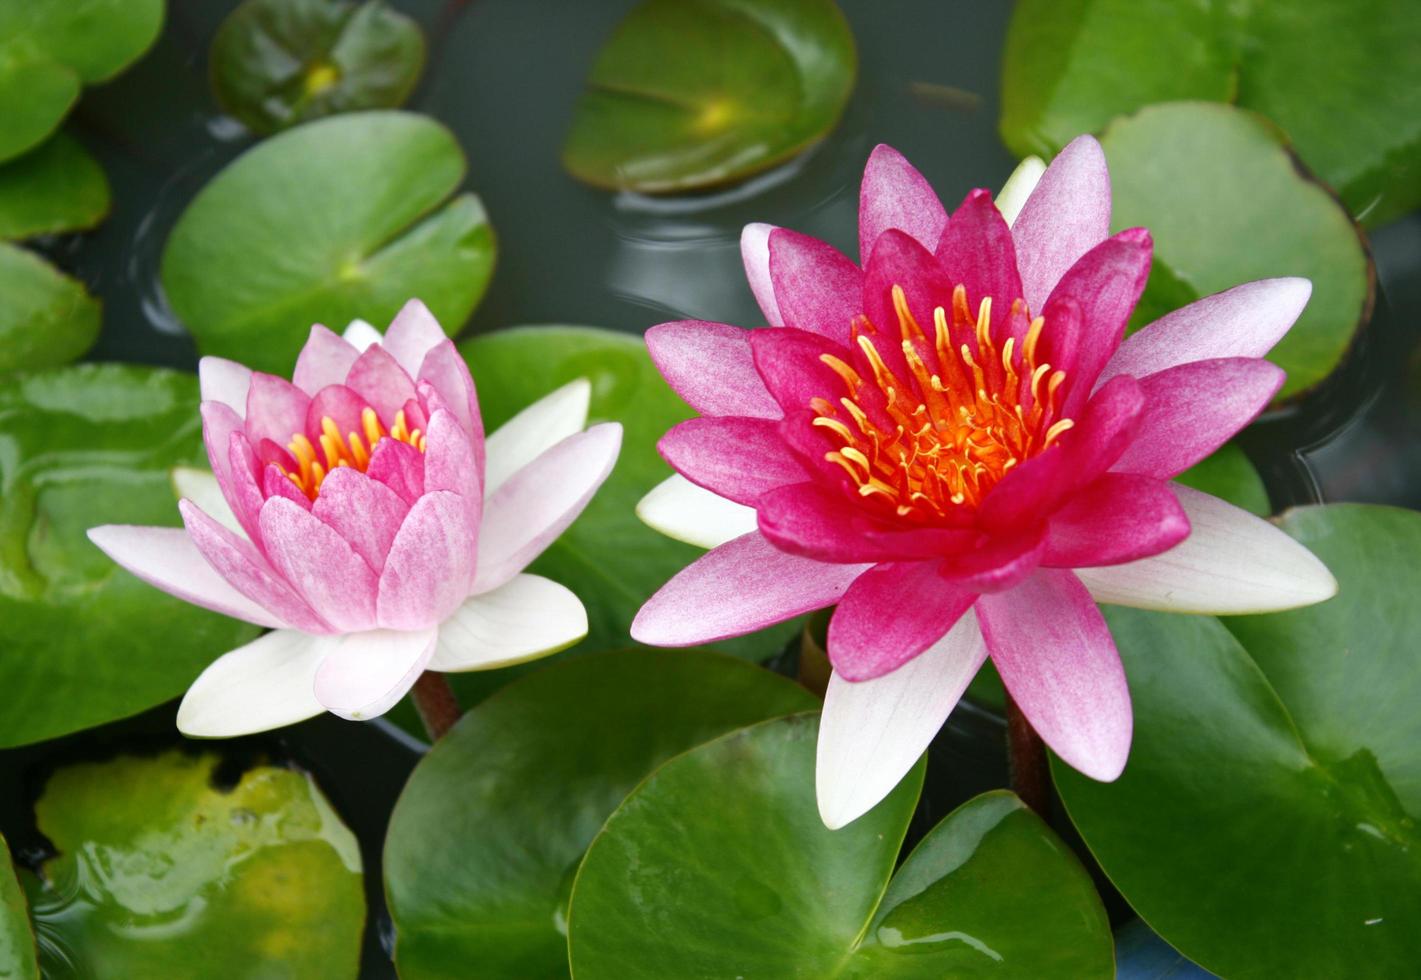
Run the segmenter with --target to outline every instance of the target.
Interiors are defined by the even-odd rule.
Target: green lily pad
[[[1095,783],[1053,759],[1053,774],[1069,813],[1107,874],[1146,922],[1173,946],[1215,974],[1243,978],[1409,975],[1421,958],[1421,716],[1421,677],[1415,669],[1414,637],[1421,628],[1420,577],[1413,558],[1421,544],[1421,514],[1388,508],[1342,505],[1299,509],[1284,516],[1281,526],[1325,561],[1341,583],[1339,595],[1326,603],[1294,612],[1225,620],[1112,609],[1107,614],[1125,663],[1135,709],[1135,732],[1129,765],[1116,784]]]
[[[1016,4],[1004,54],[1001,133],[1017,155],[1052,153],[1081,132],[1099,131],[1114,118],[1152,103],[1189,99],[1231,102],[1263,113],[1288,133],[1306,164],[1339,192],[1351,211],[1375,225],[1421,205],[1421,58],[1421,7],[1403,0],[1297,0],[1284,4],[1179,3],[1169,0],[1024,0]]]
[[[39,980],[36,944],[28,913],[28,904],[18,882],[4,838],[0,836],[0,976],[9,980]]]
[[[566,904],[573,873],[600,825],[638,781],[667,758],[742,725],[815,706],[815,698],[788,680],[733,658],[697,651],[626,650],[582,658],[551,666],[513,684],[474,709],[435,746],[415,770],[392,815],[385,851],[385,882],[397,933],[395,956],[402,978],[567,975]]]
[[[1114,229],[1147,226],[1154,237],[1154,268],[1136,319],[1143,324],[1192,300],[1258,278],[1300,275],[1313,281],[1313,292],[1305,312],[1268,357],[1289,373],[1278,398],[1285,399],[1312,388],[1336,367],[1371,310],[1375,274],[1355,224],[1332,195],[1301,172],[1277,130],[1257,115],[1228,106],[1194,102],[1153,106],[1111,124],[1101,138],[1111,169]]]
[[[1105,913],[1086,873],[1058,838],[1013,796],[1003,791],[978,797],[943,819],[893,874],[905,832],[922,786],[922,764],[870,813],[837,832],[823,827],[815,804],[813,779],[817,717],[801,714],[742,729],[672,759],[644,781],[612,815],[588,851],[574,885],[569,920],[569,952],[573,974],[582,980],[709,976],[851,978],[907,978],[997,976],[1113,977],[1113,946]]]
[[[143,54],[158,37],[163,23],[164,0],[0,0],[0,162],[15,157],[38,145],[55,130],[76,100],[83,85],[107,80]]]
[[[182,214],[166,246],[161,265],[162,284],[174,311],[196,338],[202,353],[231,357],[260,370],[288,375],[313,322],[340,328],[355,318],[386,324],[411,296],[423,299],[448,331],[458,332],[488,285],[494,259],[494,237],[478,197],[466,193],[450,198],[464,177],[465,159],[451,132],[434,120],[405,112],[378,111],[346,114],[307,123],[258,144],[217,175]]]
[[[62,273],[35,253],[11,244],[0,242],[0,294],[5,300],[0,306],[0,372],[24,368],[39,368],[64,364],[81,356],[97,339],[101,318],[101,303],[90,295],[83,283]]]
[[[1261,477],[1246,455],[1237,445],[1230,443],[1222,447],[1210,456],[1176,477],[1176,482],[1218,497],[1259,516],[1269,516],[1272,512],[1269,498]]]
[[[180,522],[169,480],[170,468],[203,461],[196,377],[188,374],[133,366],[89,364],[13,376],[0,385],[0,621],[5,627],[0,649],[0,689],[6,691],[6,709],[0,713],[0,747],[40,741],[130,715],[177,696],[215,656],[256,637],[258,628],[200,609],[158,591],[116,566],[85,537],[88,528],[105,522],[177,526]]]
[[[219,784],[219,757],[171,751],[152,759],[124,756],[107,762],[72,765],[51,776],[35,809],[38,826],[58,852],[36,875],[25,874],[47,975],[77,975],[96,978],[182,977],[227,978],[356,977],[365,911],[359,845],[307,774],[263,765],[245,772],[234,787]]]
[[[21,239],[37,235],[93,228],[107,215],[110,205],[109,185],[103,170],[78,141],[60,132],[34,151],[0,166],[0,239]]]
[[[209,61],[212,85],[221,106],[254,132],[267,133],[326,115],[354,110],[396,107],[403,104],[420,77],[425,55],[423,36],[413,21],[378,0],[356,4],[337,0],[246,0],[227,17],[214,39]]]
[[[784,162],[826,135],[835,126],[853,89],[858,57],[848,24],[832,0],[644,0],[621,23],[597,57],[563,151],[563,163],[574,177],[596,186],[656,193],[677,191],[729,182]]]

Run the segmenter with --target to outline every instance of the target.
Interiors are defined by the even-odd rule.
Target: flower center
[[[813,398],[814,423],[841,445],[824,456],[847,471],[862,499],[899,517],[929,523],[979,502],[1014,466],[1044,451],[1074,423],[1058,416],[1065,372],[1038,361],[1038,344],[1045,322],[1041,316],[1032,320],[1019,347],[1013,335],[998,349],[991,335],[991,297],[984,298],[973,318],[962,284],[954,289],[951,312],[936,307],[931,339],[914,319],[901,286],[894,285],[892,291],[900,343],[882,333],[863,315],[852,324],[852,340],[863,356],[856,367],[828,353],[820,357],[843,381],[847,393],[836,400]],[[1026,306],[1020,298],[1013,303],[1012,320],[1025,320]],[[883,353],[893,354],[896,371]],[[888,345],[901,346],[900,358]]]
[[[322,417],[318,451],[305,433],[296,433],[287,447],[298,464],[294,471],[278,464],[284,474],[311,500],[315,500],[326,475],[338,467],[352,467],[362,473],[366,471],[376,446],[383,439],[392,439],[409,445],[421,452],[425,451],[426,437],[419,428],[409,429],[403,409],[397,412],[393,424],[387,432],[374,409],[366,406],[361,413],[362,433],[352,431],[342,437],[337,424],[329,415]]]

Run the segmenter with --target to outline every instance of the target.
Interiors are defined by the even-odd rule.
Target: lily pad
[[[1421,959],[1421,825],[1421,677],[1415,669],[1414,638],[1421,627],[1421,575],[1412,559],[1421,545],[1421,514],[1388,508],[1342,505],[1299,509],[1284,516],[1281,526],[1325,561],[1340,581],[1340,595],[1324,604],[1287,613],[1225,620],[1112,609],[1107,614],[1125,663],[1135,709],[1135,735],[1128,767],[1116,784],[1095,783],[1053,759],[1053,773],[1067,809],[1105,871],[1145,921],[1178,950],[1216,975],[1244,978],[1328,978],[1364,972],[1378,976],[1407,976]]]
[[[587,657],[550,666],[508,687],[473,710],[435,746],[415,770],[392,815],[385,851],[385,882],[397,933],[395,956],[402,978],[567,975],[566,905],[574,871],[605,818],[646,774],[671,756],[742,725],[813,707],[816,699],[790,681],[733,658],[697,651],[629,650]]]
[[[596,186],[656,193],[678,191],[729,182],[786,161],[826,135],[836,124],[854,86],[858,57],[849,27],[833,0],[644,0],[621,23],[597,57],[563,151],[564,164],[574,177]]]
[[[6,710],[0,713],[0,747],[39,741],[130,715],[177,696],[215,656],[256,637],[258,629],[171,598],[118,568],[85,538],[88,527],[108,522],[178,526],[179,518],[169,480],[171,467],[203,461],[196,378],[189,374],[133,366],[89,364],[13,376],[0,385],[0,622],[5,624],[0,651],[0,688],[7,692]]]
[[[3,837],[0,837],[0,976],[10,980],[39,980],[36,943],[28,915],[28,905],[15,875],[8,848]]]
[[[949,814],[893,873],[922,782],[922,763],[873,811],[839,831],[824,828],[813,797],[817,717],[802,714],[742,729],[674,758],[646,779],[611,816],[589,850],[574,884],[569,921],[569,952],[573,974],[582,980],[708,976],[878,978],[1013,976],[1112,977],[1113,947],[1106,915],[1085,871],[1051,831],[1009,792],[987,793]]]
[[[1218,497],[1259,516],[1269,516],[1272,512],[1269,498],[1261,477],[1246,455],[1237,445],[1230,443],[1175,478],[1178,483]]]
[[[100,328],[101,306],[81,282],[62,273],[32,251],[0,241],[0,294],[5,300],[0,306],[0,372],[23,368],[36,368],[60,365],[76,359],[93,345]]]
[[[387,323],[411,296],[423,299],[448,331],[458,332],[488,285],[494,259],[494,236],[477,196],[455,193],[465,173],[465,159],[451,132],[430,118],[391,110],[345,114],[302,125],[261,143],[224,169],[201,191],[176,224],[162,257],[161,280],[174,311],[196,338],[201,352],[235,358],[256,369],[288,375],[313,322],[341,327],[355,318]]]
[[[36,807],[37,825],[58,852],[35,875],[25,874],[47,975],[77,975],[96,978],[180,977],[229,978],[268,977],[356,977],[365,912],[359,845],[307,774],[263,765],[249,770],[231,787],[220,782],[219,757],[171,751],[155,758],[121,757],[107,762],[72,765],[51,776]]]
[[[227,17],[214,39],[209,61],[212,85],[221,107],[255,132],[268,133],[322,116],[355,110],[396,107],[403,104],[420,77],[425,57],[424,39],[416,23],[377,0],[357,4],[338,0],[246,0]]]
[[[1370,316],[1375,274],[1355,224],[1332,195],[1300,170],[1279,132],[1256,114],[1223,105],[1193,102],[1153,106],[1111,124],[1101,138],[1111,169],[1114,229],[1147,226],[1155,238],[1154,265],[1137,320],[1144,323],[1195,299],[1251,280],[1275,276],[1303,276],[1313,281],[1313,294],[1301,317],[1269,356],[1289,374],[1278,398],[1285,399],[1312,388],[1338,365],[1359,328]]]
[[[38,235],[93,228],[107,215],[110,205],[110,188],[103,170],[76,139],[60,132],[35,150],[0,166],[0,239],[21,239]]]
[[[158,37],[163,23],[164,0],[6,0],[0,3],[0,162],[15,157],[38,145],[55,130],[76,100],[83,85],[107,80],[142,55]]]
[[[1421,58],[1421,7],[1406,0],[1297,0],[1284,4],[1177,3],[1171,0],[1023,0],[1015,5],[1004,56],[1001,130],[1006,143],[1019,155],[1053,153],[1080,132],[1100,131],[1114,118],[1153,103],[1194,98],[1233,103],[1263,113],[1288,133],[1306,164],[1337,190],[1352,211],[1374,226],[1421,205]]]

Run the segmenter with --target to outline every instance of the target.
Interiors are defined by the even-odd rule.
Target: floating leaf
[[[39,980],[36,943],[28,915],[28,904],[16,878],[6,841],[0,836],[0,976],[9,980]]]
[[[198,608],[156,590],[116,566],[85,538],[87,528],[104,523],[179,525],[179,518],[168,476],[171,467],[203,461],[196,378],[188,374],[122,365],[84,365],[10,377],[0,388],[0,624],[0,688],[8,692],[5,712],[0,712],[0,747],[42,740],[130,715],[179,695],[213,657],[256,637],[257,628]]]
[[[59,133],[35,150],[0,166],[0,239],[20,239],[38,235],[91,228],[104,218],[110,208],[110,192],[107,179],[102,169],[77,140],[64,133]]]
[[[203,353],[232,357],[257,369],[288,375],[313,322],[339,329],[357,317],[384,326],[411,296],[423,299],[448,331],[458,331],[481,297],[490,277],[494,256],[494,237],[478,198],[469,193],[450,198],[463,178],[466,162],[452,134],[436,121],[409,113],[384,111],[346,114],[309,123],[266,140],[228,166],[201,191],[177,223],[164,251],[161,273],[166,294],[180,320],[193,332]]]
[[[228,16],[214,39],[209,61],[213,88],[224,109],[257,133],[267,133],[322,116],[355,110],[401,106],[417,82],[424,63],[424,41],[416,23],[377,0],[357,4],[335,0],[246,0]]]
[[[0,372],[23,368],[49,367],[69,362],[83,354],[96,340],[100,326],[101,308],[99,301],[92,297],[82,283],[65,275],[34,253],[14,245],[0,242]]]
[[[1340,581],[1340,595],[1326,603],[1289,613],[1224,620],[1111,609],[1109,621],[1125,662],[1135,710],[1135,733],[1129,764],[1116,784],[1096,783],[1053,759],[1053,774],[1071,817],[1112,881],[1147,922],[1189,958],[1221,976],[1245,978],[1348,976],[1361,964],[1375,976],[1407,976],[1421,958],[1421,716],[1421,677],[1415,669],[1414,638],[1421,629],[1421,577],[1413,559],[1421,544],[1421,517],[1410,511],[1355,505],[1297,509],[1284,516],[1282,527],[1325,561]]]
[[[833,0],[645,0],[625,18],[597,57],[563,152],[564,165],[577,178],[597,186],[652,192],[669,192],[729,182],[785,161],[826,135],[838,121],[854,84],[858,58],[848,25]]]
[[[1233,102],[1262,113],[1286,130],[1306,164],[1337,190],[1354,213],[1377,225],[1421,205],[1421,30],[1421,6],[1406,0],[1295,0],[1284,4],[1179,3],[1174,0],[1023,0],[1015,5],[1004,56],[1001,130],[1006,143],[1019,155],[1054,152],[1079,133],[1101,130],[1114,117],[1156,102],[1191,99]]]
[[[356,977],[365,912],[359,846],[309,776],[289,769],[259,766],[244,773],[234,787],[219,783],[219,758],[171,751],[155,758],[120,757],[108,762],[72,765],[51,776],[36,807],[37,826],[58,852],[41,867],[41,878],[25,874],[47,975],[60,971],[94,978],[185,977]]]
[[[1112,942],[1104,910],[1085,871],[1054,834],[1009,792],[980,795],[946,817],[893,873],[922,781],[921,763],[877,808],[839,831],[828,831],[820,821],[814,795],[816,717],[803,714],[742,729],[674,758],[646,779],[611,816],[587,853],[574,885],[569,920],[569,953],[574,975],[583,980],[708,976],[890,978],[995,975],[1113,977]]]

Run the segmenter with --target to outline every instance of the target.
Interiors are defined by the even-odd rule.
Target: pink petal
[[[273,566],[305,599],[310,606],[337,631],[348,632],[372,629],[375,623],[376,575],[370,566],[337,531],[306,509],[283,497],[273,497],[262,507],[260,521],[265,548]]]
[[[778,423],[771,420],[727,417],[723,418],[695,418],[679,424],[666,433],[657,444],[658,451],[671,466],[694,483],[739,503],[752,504],[761,494],[787,484],[804,482],[811,476],[780,437]]]
[[[950,219],[936,249],[937,258],[953,283],[965,284],[969,308],[975,314],[984,298],[991,298],[991,318],[994,336],[1000,336],[1000,324],[1005,321],[1014,301],[1022,298],[1022,288],[1011,230],[993,202],[989,191],[978,189],[969,193]]]
[[[377,574],[383,569],[387,554],[410,508],[400,496],[383,484],[349,467],[338,468],[327,476],[311,509],[313,514],[340,534]]]
[[[1094,137],[1080,136],[1065,147],[1050,164],[1011,227],[1025,296],[1031,311],[1040,311],[1062,275],[1084,254],[1106,238],[1109,232],[1111,205],[1110,181],[1104,153]]]
[[[439,491],[423,495],[409,512],[394,539],[379,578],[378,619],[381,628],[413,630],[436,626],[454,611],[469,593],[474,574],[477,543],[476,528],[469,523],[467,502],[451,491]]]
[[[352,389],[342,384],[333,384],[320,389],[311,400],[305,418],[303,431],[318,451],[318,458],[324,462],[324,457],[319,453],[321,436],[324,430],[323,421],[329,417],[342,436],[347,438],[350,433],[360,434],[365,442],[363,415],[364,410],[372,406]],[[391,421],[387,416],[383,422],[387,424]]]
[[[1189,534],[1191,524],[1168,483],[1153,477],[1107,472],[1074,496],[1070,502],[1052,516],[1043,563],[1048,566],[1068,568],[1119,564],[1158,554],[1174,547]]]
[[[982,539],[972,548],[946,558],[940,564],[939,573],[958,589],[975,593],[999,592],[1014,587],[1035,571],[1045,550],[1045,535],[1043,527],[1034,526],[1006,534],[982,535]]]
[[[981,597],[975,608],[990,654],[1010,695],[1045,742],[1066,762],[1093,779],[1109,782],[1118,777],[1126,763],[1132,735],[1132,714],[1125,674],[1105,620],[1081,582],[1069,570],[1043,569],[1012,591]]]
[[[383,484],[400,496],[411,507],[424,493],[424,455],[408,444],[391,438],[379,440],[366,471],[369,477]]]
[[[876,519],[854,504],[840,488],[826,488],[815,481],[780,487],[763,495],[755,501],[760,532],[781,550],[820,561],[844,563],[926,560],[969,549],[980,535],[975,530],[950,528],[908,529]]]
[[[604,423],[562,440],[514,475],[486,501],[478,543],[478,573],[473,592],[482,593],[497,587],[525,568],[575,520],[611,472],[621,446],[622,430],[619,423]]]
[[[775,417],[808,409],[813,398],[826,398],[833,401],[846,392],[844,382],[821,358],[827,353],[847,362],[852,362],[852,354],[848,349],[835,344],[814,333],[793,328],[765,328],[753,331],[749,337],[756,368],[765,386],[780,408]]]
[[[861,311],[862,274],[858,266],[831,246],[817,239],[779,227],[769,237],[770,269],[777,304],[785,325],[811,331],[843,343],[847,342],[852,321]]]
[[[365,720],[383,714],[404,696],[422,673],[433,653],[437,637],[437,628],[413,631],[376,630],[343,636],[321,662],[315,673],[313,689],[316,698],[328,711],[350,720]]]
[[[418,299],[410,299],[398,313],[385,333],[382,345],[411,377],[417,377],[425,357],[435,346],[448,340],[444,330],[426,305]]]
[[[203,441],[210,466],[219,480],[225,479],[230,471],[230,441],[233,432],[244,431],[244,424],[240,413],[223,402],[206,400],[200,404],[200,413],[203,424]]]
[[[472,442],[468,434],[448,410],[435,411],[428,424],[424,468],[424,490],[426,494],[446,490],[459,494],[467,509],[466,517],[471,528],[478,529],[481,520],[484,496],[482,478],[475,459]]]
[[[1301,278],[1278,278],[1250,282],[1204,298],[1164,316],[1126,339],[1104,369],[1097,384],[1121,373],[1139,378],[1188,362],[1227,357],[1263,358],[1282,339],[1304,309],[1311,293],[1311,282]]]
[[[252,447],[244,433],[237,431],[232,433],[229,443],[229,466],[226,475],[215,475],[232,512],[250,539],[261,549],[262,541],[259,524],[259,513],[266,496],[256,481],[261,469]]]
[[[930,249],[935,247],[948,223],[946,212],[929,182],[895,148],[879,143],[870,155],[862,178],[859,209],[859,258],[866,264],[879,236],[890,229],[902,231]]]
[[[686,320],[660,324],[646,331],[645,339],[652,359],[665,379],[689,405],[705,416],[730,415],[778,419],[782,414],[755,369],[751,351],[751,332],[738,327],[704,321]]]
[[[265,438],[283,446],[292,439],[293,434],[303,431],[310,397],[285,379],[260,372],[253,372],[245,415],[244,428],[249,441],[255,446]]]
[[[1261,412],[1281,387],[1286,372],[1267,361],[1253,358],[1224,358],[1182,364],[1140,379],[1139,383],[1147,405],[1134,441],[1112,468],[1121,472],[1140,473],[1163,478],[1172,477],[1213,453]]]
[[[889,230],[878,238],[864,275],[861,308],[882,338],[875,346],[891,370],[901,379],[910,377],[901,346],[900,324],[893,295],[893,286],[902,287],[909,312],[927,337],[933,337],[934,310],[938,307],[951,311],[954,282],[931,251],[903,232]]]
[[[769,260],[769,237],[777,228],[771,225],[762,223],[750,223],[743,228],[740,243],[742,259],[751,290],[766,318],[766,322],[772,326],[782,326],[784,321],[780,314],[770,274]]]
[[[683,647],[742,635],[835,603],[869,565],[844,565],[819,562],[778,551],[758,533],[750,533],[712,550],[682,570],[644,604],[631,625],[632,639],[654,646]]]
[[[974,602],[977,594],[954,586],[942,577],[937,562],[879,564],[858,577],[840,600],[830,622],[828,634],[828,655],[836,674],[850,682],[871,680],[890,672],[913,659],[946,634]]]
[[[475,454],[482,471],[484,455],[484,429],[474,382],[467,365],[451,341],[446,340],[437,344],[427,353],[416,377],[419,382],[429,384],[438,394],[446,406],[474,440]]]
[[[369,347],[355,362],[347,376],[345,384],[375,409],[387,428],[406,402],[416,397],[415,381],[382,345]]]
[[[228,616],[267,627],[279,628],[287,625],[283,619],[238,591],[213,569],[197,549],[186,531],[179,528],[106,525],[89,529],[88,538],[122,567],[149,584],[181,599]]]
[[[236,412],[239,417],[245,412],[252,371],[239,363],[221,357],[207,356],[199,360],[199,381],[202,400],[223,404]]]
[[[276,464],[267,464],[263,472],[263,490],[264,498],[281,497],[289,500],[307,510],[312,510],[312,503],[306,496]],[[321,492],[325,493],[325,486],[323,482]],[[349,469],[340,467],[337,472]]]
[[[308,339],[297,360],[292,380],[297,387],[313,397],[326,386],[342,384],[360,354],[351,344],[322,325],[312,325]]]

